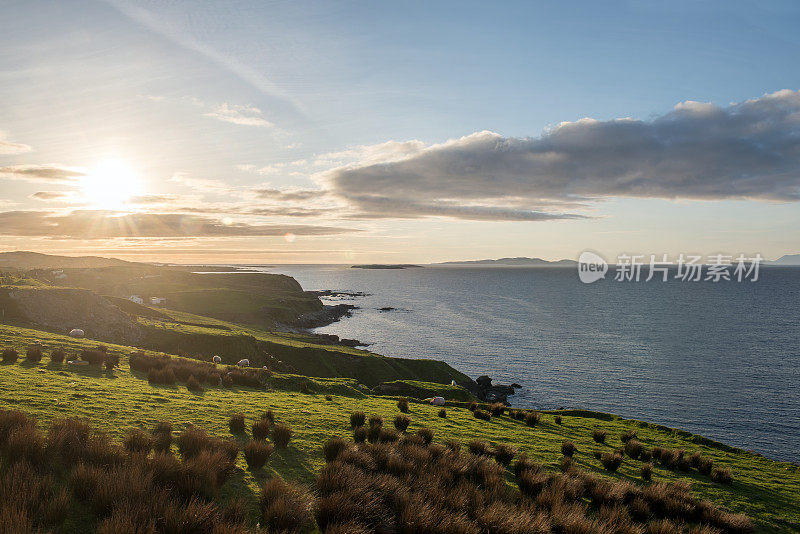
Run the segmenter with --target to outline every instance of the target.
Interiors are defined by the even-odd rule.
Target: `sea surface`
[[[757,282],[616,282],[610,277],[589,285],[581,283],[574,268],[425,267],[396,270],[353,269],[348,266],[281,266],[263,269],[294,276],[305,289],[362,292],[368,296],[329,301],[359,305],[353,316],[317,330],[370,343],[369,350],[389,356],[442,359],[469,376],[489,375],[497,383],[519,382],[524,387],[510,399],[514,406],[542,409],[565,407],[602,411],[679,428],[781,460],[800,461],[800,267],[763,267]],[[394,307],[394,311],[378,311],[383,307]]]

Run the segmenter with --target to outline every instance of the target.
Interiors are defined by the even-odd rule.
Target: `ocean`
[[[524,387],[509,399],[514,406],[542,409],[575,408],[602,411],[679,428],[781,460],[800,462],[800,268],[763,267],[757,282],[616,282],[610,277],[592,284],[581,284],[575,268],[516,268],[440,266],[394,270],[354,269],[344,266],[282,265],[263,270],[291,275],[306,289],[363,292],[366,296],[328,301],[359,305],[353,316],[316,330],[370,343],[369,350],[389,356],[440,359],[474,378],[485,373],[497,383],[517,382]]]

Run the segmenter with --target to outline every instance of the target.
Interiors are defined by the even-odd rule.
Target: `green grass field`
[[[229,415],[240,412],[246,416],[249,424],[264,411],[272,408],[278,421],[292,427],[295,435],[287,450],[277,450],[263,472],[249,472],[241,455],[235,473],[223,488],[223,496],[244,495],[255,505],[260,484],[268,477],[277,476],[309,483],[324,462],[321,446],[331,436],[350,437],[349,414],[356,410],[383,416],[389,425],[398,411],[394,398],[369,396],[360,393],[353,379],[319,379],[320,393],[304,394],[294,390],[301,383],[296,377],[276,375],[272,390],[208,388],[202,393],[190,393],[185,386],[150,386],[145,378],[129,370],[126,355],[134,349],[109,344],[109,349],[122,355],[120,368],[110,372],[49,362],[49,351],[56,346],[70,351],[94,346],[98,343],[14,327],[0,326],[0,348],[15,347],[21,354],[20,362],[0,365],[0,407],[21,409],[35,416],[43,429],[53,418],[68,416],[86,417],[95,426],[120,440],[129,428],[150,429],[157,420],[171,420],[179,431],[191,422],[217,436],[230,436],[227,423]],[[554,423],[555,412],[547,412],[535,429],[504,415],[486,422],[475,419],[465,407],[447,407],[447,419],[438,418],[437,407],[411,402],[409,432],[426,426],[434,430],[436,442],[455,440],[466,443],[477,437],[494,443],[509,443],[556,470],[562,441],[573,440],[579,448],[574,458],[580,467],[613,477],[639,481],[640,462],[627,457],[617,473],[607,475],[593,455],[594,450],[610,451],[621,446],[619,435],[626,430],[634,430],[645,445],[687,449],[687,453],[697,451],[714,458],[715,466],[731,467],[735,479],[731,486],[719,485],[695,471],[688,473],[674,472],[655,465],[653,480],[685,479],[691,482],[694,493],[732,511],[746,514],[754,519],[762,532],[797,532],[800,528],[800,473],[796,465],[772,461],[758,455],[721,445],[688,433],[592,412],[562,412],[562,425]],[[37,365],[24,361],[24,349],[37,339],[46,347],[45,358]],[[595,444],[590,434],[597,427],[609,432],[606,445]],[[325,392],[332,394],[332,400],[326,400]]]

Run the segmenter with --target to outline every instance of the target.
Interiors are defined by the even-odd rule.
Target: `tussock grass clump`
[[[378,442],[383,443],[391,443],[396,442],[400,439],[400,435],[396,430],[388,428],[382,428],[381,426],[378,437]]]
[[[652,448],[652,459],[660,461],[661,457],[665,451],[665,449],[661,447],[657,446]]]
[[[398,414],[394,420],[394,425],[397,430],[401,432],[405,432],[411,422],[411,418],[409,416],[402,414]]]
[[[631,430],[627,430],[627,431],[621,433],[620,437],[621,443],[625,444],[631,440],[638,438],[636,432]]]
[[[26,353],[26,360],[33,363],[37,363],[41,361],[43,355],[42,353],[42,349],[40,345],[34,345],[27,348]]]
[[[51,362],[56,363],[63,363],[66,358],[66,353],[63,349],[57,348],[52,351],[50,356]]]
[[[358,443],[362,443],[366,441],[367,437],[367,430],[362,426],[355,428],[353,432],[353,438],[354,442]]]
[[[271,443],[263,440],[250,440],[244,445],[243,453],[249,469],[256,470],[263,468],[275,448]]]
[[[441,410],[440,408],[437,414],[439,418],[445,418],[447,417],[447,413],[445,408],[441,408]]]
[[[275,423],[275,416],[273,410],[271,409],[267,409],[260,417],[262,421],[267,421],[270,425]]]
[[[616,453],[604,453],[601,458],[601,462],[603,466],[607,471],[614,472],[619,468],[623,461],[623,457]]]
[[[502,416],[504,414],[506,407],[502,402],[496,402],[489,405],[488,410],[494,417]]]
[[[377,443],[380,437],[382,426],[370,425],[367,431],[366,436],[367,440],[371,443]]]
[[[150,369],[147,373],[147,379],[150,384],[173,385],[176,383],[176,378],[174,372],[170,369]]]
[[[46,459],[45,441],[42,435],[33,425],[17,427],[9,434],[4,446],[7,460],[11,464],[18,462],[26,462],[33,466],[40,466],[45,463]]]
[[[269,532],[283,532],[296,533],[308,531],[313,522],[311,514],[311,497],[305,489],[298,485],[286,482],[278,478],[272,478],[264,484],[260,501],[260,524],[262,528],[266,527]]]
[[[541,413],[534,411],[525,413],[525,424],[530,427],[534,427],[540,422],[541,418]]]
[[[383,424],[383,418],[379,416],[375,415],[374,415],[369,418],[368,422],[370,427],[381,427]]]
[[[271,421],[265,418],[261,418],[260,420],[254,422],[251,427],[252,435],[254,439],[265,440],[269,437],[269,434],[271,426]]]
[[[727,468],[714,468],[711,473],[711,477],[712,481],[722,484],[731,485],[733,481],[732,473],[731,469]]]
[[[130,429],[126,435],[123,442],[123,445],[126,450],[131,453],[137,453],[146,455],[150,453],[153,447],[153,436],[139,429]]]
[[[652,452],[648,449],[643,446],[639,454],[639,459],[644,462],[648,462],[651,460],[652,456]]]
[[[506,467],[509,465],[517,453],[517,449],[511,445],[505,444],[499,444],[494,447],[494,456],[497,463]]]
[[[599,450],[594,450],[593,453],[594,458],[598,460],[601,460],[603,453],[603,451]]]
[[[489,443],[482,440],[474,439],[469,442],[467,446],[468,449],[471,454],[482,456],[491,456],[491,448]]]
[[[272,439],[278,448],[286,448],[291,440],[293,434],[291,429],[289,426],[282,424],[276,424],[272,429]]]
[[[348,447],[348,443],[342,438],[335,437],[328,440],[323,447],[323,451],[326,461],[327,462],[331,462],[337,459]]]
[[[605,443],[607,435],[607,431],[600,429],[594,429],[592,435],[594,441],[598,443]]]
[[[563,456],[559,462],[559,468],[562,473],[565,473],[572,469],[574,465],[574,459],[570,456]]]
[[[333,399],[334,398],[330,395],[325,395],[325,400],[328,401],[332,401]]]
[[[407,398],[402,398],[398,400],[397,405],[398,409],[403,413],[408,413],[409,409],[409,402]]]
[[[560,415],[556,415],[554,418],[555,423],[559,425],[562,425],[562,416]]]
[[[564,456],[569,457],[573,456],[577,449],[575,443],[571,441],[564,441],[561,446],[561,451]]]
[[[624,452],[631,458],[635,459],[639,458],[642,452],[643,446],[641,442],[634,438],[625,441]]]
[[[7,364],[14,363],[18,360],[19,354],[15,349],[11,348],[5,348],[0,355],[1,359],[2,357],[2,362]]]
[[[106,355],[106,350],[103,350],[104,348],[99,347],[95,349],[85,349],[80,352],[81,360],[85,361],[94,366],[98,366],[102,365],[105,359]]]
[[[701,457],[701,452],[699,451],[694,451],[689,457],[689,462],[692,468],[698,468],[700,461]]]
[[[366,419],[365,412],[357,411],[350,414],[350,424],[352,428],[360,427],[364,425]]]
[[[708,457],[702,457],[698,462],[697,468],[700,473],[707,476],[711,474],[713,468],[714,460]]]
[[[192,375],[190,375],[186,382],[187,389],[192,392],[198,393],[204,391],[203,387],[197,379]]]
[[[651,463],[644,463],[640,469],[640,474],[642,479],[646,481],[650,481],[652,477],[652,469],[653,467]]]
[[[434,435],[432,429],[424,427],[417,431],[416,435],[420,437],[425,445],[430,445],[433,440]]]
[[[244,434],[246,429],[245,418],[244,414],[238,413],[230,416],[228,423],[230,432],[233,434],[238,435]]]
[[[476,411],[474,410],[478,409],[478,404],[476,401],[472,400],[467,403],[467,409],[471,411]]]
[[[487,411],[478,409],[477,409],[473,411],[473,416],[478,419],[486,421],[490,421],[491,419],[491,413]]]

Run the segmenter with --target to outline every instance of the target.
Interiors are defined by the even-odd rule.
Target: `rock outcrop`
[[[507,396],[515,394],[515,388],[522,388],[519,384],[515,383],[511,385],[502,385],[500,384],[492,385],[492,379],[486,375],[482,375],[473,382],[458,383],[467,389],[479,399],[488,402],[498,402],[507,403]]]

